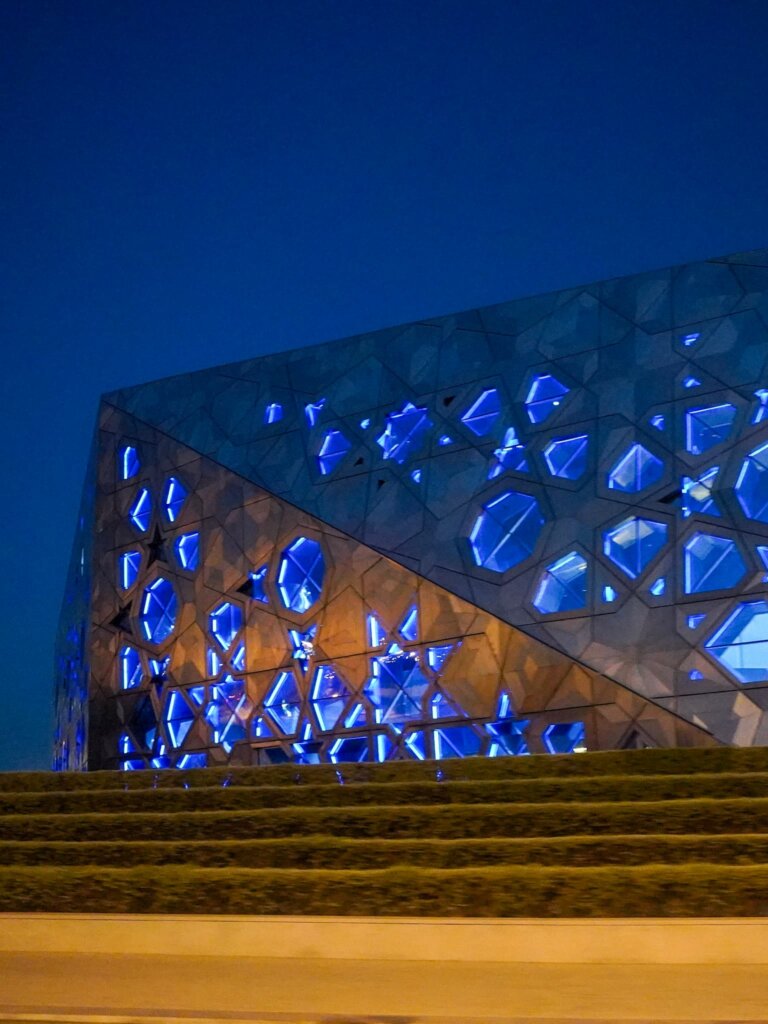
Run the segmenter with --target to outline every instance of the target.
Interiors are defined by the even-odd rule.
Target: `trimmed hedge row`
[[[201,913],[232,914],[397,915],[490,917],[765,916],[768,912],[768,867],[689,865],[682,866],[567,868],[482,868],[441,870],[406,867],[367,871],[266,870],[144,867],[128,869],[80,868],[0,868],[0,912]]]
[[[173,770],[120,773],[114,772],[64,773],[39,772],[25,773],[0,773],[0,791],[7,792],[69,790],[172,788],[219,786],[226,779],[231,786],[285,785],[335,783],[340,773],[346,781],[383,783],[434,778],[437,771],[450,780],[518,778],[522,779],[577,776],[687,774],[703,773],[768,772],[768,748],[710,747],[598,752],[563,756],[539,755],[493,759],[471,758],[441,761],[299,766],[291,764],[253,768],[212,768],[182,771]]]
[[[150,813],[18,815],[0,816],[0,840],[50,840],[82,841],[110,839],[126,841],[282,838],[313,835],[343,835],[350,838],[374,837],[410,838],[461,838],[623,834],[717,834],[768,832],[768,798],[716,800],[708,799],[619,803],[500,804],[277,808],[250,810]]]
[[[334,807],[338,806],[435,804],[524,803],[584,801],[593,802],[758,797],[768,794],[768,773],[702,774],[688,776],[623,776],[481,780],[471,781],[420,781],[390,782],[383,793],[381,786],[359,783],[292,786],[211,787],[182,790],[165,789],[134,791],[111,790],[34,793],[0,793],[0,814],[109,813],[136,811],[186,812],[287,807]]]
[[[503,839],[350,839],[327,836],[305,838],[175,842],[0,842],[0,866],[78,866],[129,867],[143,865],[182,865],[205,867],[322,869],[339,871],[380,869],[400,865],[427,868],[462,868],[511,865],[583,867],[587,866],[702,863],[719,864],[768,864],[768,835],[622,835]]]

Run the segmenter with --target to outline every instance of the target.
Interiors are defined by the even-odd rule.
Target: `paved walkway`
[[[0,955],[0,1019],[30,1019],[33,1014],[50,1020],[111,1018],[116,1021],[185,1018],[223,1020],[319,1022],[423,1024],[509,1024],[526,1021],[623,1021],[768,1022],[768,966],[548,965],[262,959],[214,957],[136,956],[14,953]]]

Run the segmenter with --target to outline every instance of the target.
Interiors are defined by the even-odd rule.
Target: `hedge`
[[[34,793],[0,793],[0,814],[112,813],[134,811],[181,811],[238,810],[286,807],[327,807],[373,805],[453,804],[624,801],[649,800],[662,801],[678,799],[760,797],[768,793],[768,774],[731,773],[723,774],[588,777],[479,780],[473,781],[414,781],[392,782],[385,786],[358,783],[291,786],[209,787],[184,790],[165,789],[134,791],[111,790]]]
[[[0,868],[0,912],[198,913],[233,914],[386,915],[505,917],[765,916],[768,912],[768,866],[687,865],[680,866],[568,868],[516,867],[439,870],[404,867],[368,871],[270,870],[141,867],[128,869],[80,868]]]
[[[92,790],[121,788],[130,789],[221,785],[226,779],[230,785],[297,785],[338,781],[338,773],[346,780],[382,783],[433,778],[438,771],[447,779],[532,778],[626,774],[634,775],[714,773],[725,772],[768,772],[768,747],[744,748],[712,747],[611,751],[559,756],[543,755],[503,758],[468,758],[433,762],[402,761],[376,764],[311,765],[307,766],[287,765],[241,768],[221,767],[181,771],[174,770],[129,772],[54,773],[50,772],[0,773],[0,791],[44,791],[82,789]]]
[[[15,815],[0,817],[0,840],[160,840],[249,839],[317,835],[341,835],[351,838],[371,837],[412,838],[463,838],[662,833],[667,834],[717,834],[768,832],[768,798],[721,800],[706,799],[625,803],[598,803],[503,804],[277,808],[249,810],[150,813]]]
[[[435,840],[431,839],[352,839],[321,836],[288,839],[119,842],[106,841],[68,842],[0,842],[0,865],[35,866],[77,866],[128,867],[142,865],[187,865],[200,867],[279,868],[321,869],[338,871],[379,869],[400,865],[427,868],[460,868],[511,865],[587,866],[702,863],[719,864],[768,864],[768,835],[655,835],[580,836],[545,838]]]

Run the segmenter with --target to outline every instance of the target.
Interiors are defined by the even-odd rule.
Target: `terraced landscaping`
[[[474,916],[757,916],[768,914],[768,749],[709,748],[425,762],[152,772],[72,774],[34,773],[0,775],[0,911],[35,911]]]

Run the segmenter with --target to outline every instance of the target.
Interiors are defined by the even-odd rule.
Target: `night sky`
[[[336,2],[235,0],[4,0],[0,5],[0,273],[3,560],[0,587],[2,643],[0,769],[49,767],[53,640],[98,395],[119,386],[569,285],[768,245],[768,2],[764,0],[429,0]]]

